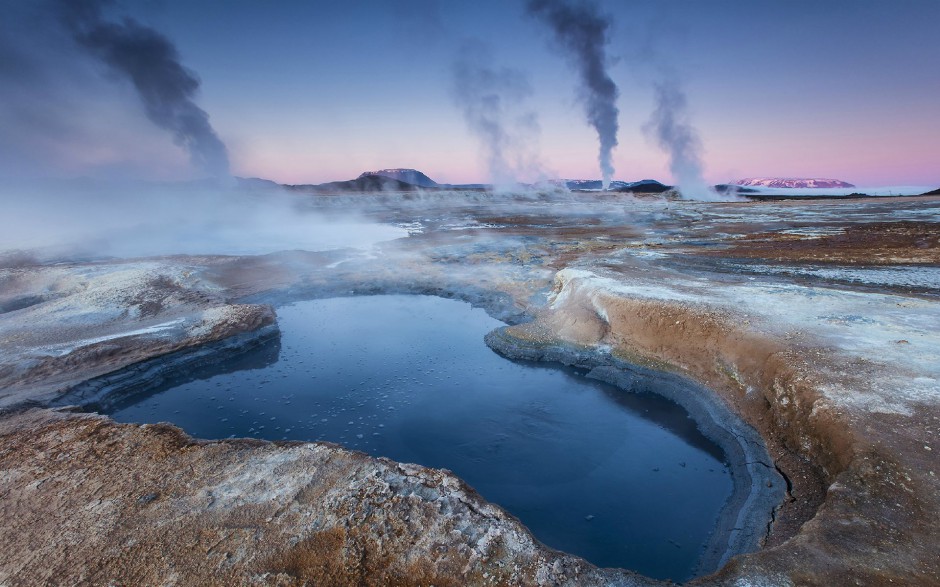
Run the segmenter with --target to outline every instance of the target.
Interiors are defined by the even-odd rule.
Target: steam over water
[[[326,440],[400,461],[451,469],[487,498],[520,518],[544,544],[585,557],[597,565],[631,568],[652,576],[682,580],[691,574],[733,485],[719,449],[703,437],[683,409],[654,395],[632,394],[586,379],[571,370],[507,361],[483,345],[483,335],[501,323],[465,303],[432,297],[380,296],[303,302],[278,310],[283,332],[280,342],[192,374],[110,409],[115,420],[130,422],[172,421],[198,438],[245,436],[277,440]]]

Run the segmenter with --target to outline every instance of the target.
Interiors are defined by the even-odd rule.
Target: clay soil
[[[447,472],[394,463],[327,444],[195,440],[171,426],[119,425],[104,417],[53,408],[103,376],[117,380],[191,350],[276,332],[276,307],[297,299],[376,293],[432,294],[463,299],[518,327],[517,334],[586,353],[602,353],[692,379],[741,416],[764,440],[776,467],[790,480],[789,497],[767,523],[762,549],[734,557],[719,572],[695,581],[704,585],[940,585],[940,441],[940,284],[924,284],[920,297],[878,285],[849,289],[837,272],[867,266],[901,269],[940,265],[940,198],[709,204],[609,196],[597,206],[587,193],[548,207],[524,199],[507,208],[467,205],[467,194],[437,195],[425,206],[414,206],[415,193],[399,210],[389,194],[378,197],[365,214],[379,222],[414,221],[423,232],[364,251],[285,252],[255,257],[171,257],[154,259],[40,262],[20,252],[0,264],[0,585],[86,584],[335,585],[659,585],[626,570],[598,570],[585,561],[541,546],[520,523]],[[732,273],[722,263],[736,259],[783,265],[824,265],[836,274],[805,283],[796,278]],[[481,227],[449,229],[469,217]],[[316,205],[348,206],[333,197]]]
[[[727,249],[699,253],[703,255],[766,260],[770,261],[843,265],[869,265],[878,266],[915,264],[940,265],[940,235],[937,231],[937,224],[932,222],[875,222],[862,225],[833,225],[825,228],[835,228],[839,233],[809,237],[780,231],[760,233],[746,236],[736,241]]]

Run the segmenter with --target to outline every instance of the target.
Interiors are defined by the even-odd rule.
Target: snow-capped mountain
[[[430,188],[439,186],[439,184],[420,171],[413,169],[399,168],[397,169],[386,169],[375,171],[366,171],[359,176],[360,179],[372,176],[378,176],[396,180],[416,186]]]
[[[765,187],[774,188],[850,188],[857,187],[852,184],[840,180],[819,178],[746,178],[730,182],[731,184],[741,186]]]

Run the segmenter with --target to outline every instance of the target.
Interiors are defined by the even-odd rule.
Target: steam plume
[[[104,21],[101,10],[111,0],[58,0],[62,18],[76,41],[116,73],[127,78],[134,86],[144,105],[147,116],[153,123],[171,132],[175,142],[187,150],[193,163],[217,178],[229,176],[229,162],[226,148],[210,124],[208,114],[193,101],[201,83],[196,74],[182,65],[176,47],[164,35],[129,18],[119,23]]]
[[[532,93],[528,80],[522,72],[511,68],[498,68],[492,65],[493,58],[489,51],[480,42],[468,42],[461,48],[453,68],[453,94],[456,105],[461,109],[467,124],[473,134],[479,139],[491,180],[496,185],[515,184],[521,174],[539,173],[540,169],[537,147],[539,127],[535,112],[522,109],[522,105]]]
[[[607,58],[605,49],[610,20],[599,12],[594,4],[586,0],[575,5],[566,0],[528,0],[527,7],[529,13],[552,28],[556,40],[569,55],[580,76],[580,93],[583,100],[588,121],[597,132],[600,144],[599,161],[605,190],[613,177],[612,149],[617,146],[618,116],[619,112],[615,104],[620,91],[606,70]]]
[[[719,195],[711,189],[703,179],[702,166],[702,144],[696,131],[689,121],[686,96],[675,76],[667,76],[654,84],[656,108],[644,128],[645,132],[655,140],[660,148],[668,154],[670,171],[683,197],[690,199],[708,200],[717,199]]]

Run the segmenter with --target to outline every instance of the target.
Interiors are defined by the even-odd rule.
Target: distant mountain
[[[741,186],[765,187],[774,188],[852,188],[857,186],[840,180],[816,178],[746,178],[731,182],[731,184]]]
[[[238,186],[244,188],[261,189],[268,190],[280,188],[282,186],[275,181],[254,177],[244,178],[240,177],[236,177],[235,180]]]
[[[409,183],[381,176],[361,176],[355,179],[344,181],[337,181],[320,184],[300,184],[296,185],[284,184],[284,188],[293,191],[319,193],[370,193],[387,191],[392,192],[405,192],[416,191],[418,187]]]
[[[386,169],[375,171],[367,171],[361,174],[358,179],[362,179],[375,176],[387,178],[399,181],[419,187],[430,188],[439,187],[439,184],[420,171],[414,169],[401,168],[397,169]]]
[[[650,179],[646,179],[629,183],[619,180],[612,180],[607,191],[622,192],[661,193],[669,190],[671,186],[667,186],[658,181]],[[600,180],[566,179],[556,181],[560,184],[564,184],[569,189],[575,191],[598,191],[603,189],[603,182]]]
[[[920,195],[929,196],[935,196],[940,195],[940,188],[938,188],[938,189],[927,192]]]
[[[712,186],[715,191],[720,194],[752,194],[759,193],[758,190],[734,184],[719,184]]]
[[[420,190],[438,191],[447,190],[486,191],[494,187],[486,184],[439,184],[421,171],[408,168],[398,168],[363,172],[356,179],[315,184],[283,185],[286,189],[299,192],[326,193],[408,192]],[[607,191],[622,193],[626,192],[656,194],[668,191],[671,187],[652,179],[644,179],[639,181],[629,182],[613,180]],[[548,186],[562,187],[574,191],[602,191],[602,180],[568,179],[559,179],[531,185],[520,184],[521,188],[537,189]],[[256,178],[238,178],[239,184],[245,187],[263,189],[279,185],[267,180]]]
[[[426,189],[466,189],[479,190],[491,187],[485,184],[439,184],[422,172],[415,169],[405,168],[387,169],[375,171],[367,171],[361,174],[356,181],[377,177],[385,178]],[[671,188],[655,180],[645,179],[636,182],[612,181],[608,191],[623,192],[661,193]],[[589,191],[602,189],[602,180],[582,180],[555,180],[548,183],[555,185],[563,185],[571,190],[582,190]]]

